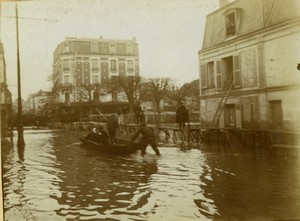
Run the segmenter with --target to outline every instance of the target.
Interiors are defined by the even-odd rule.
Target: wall
[[[300,53],[299,47],[300,36],[300,32],[297,32],[287,36],[286,35],[282,36],[274,36],[278,38],[274,38],[273,36],[265,36],[266,41],[264,46],[265,50],[265,65],[267,85],[269,87],[288,85],[297,83],[300,84],[300,72],[296,68],[298,63],[300,63]]]

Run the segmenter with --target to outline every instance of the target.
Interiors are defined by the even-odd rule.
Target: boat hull
[[[107,153],[119,155],[122,154],[131,154],[136,152],[141,149],[140,148],[141,145],[138,143],[132,143],[122,144],[116,143],[118,144],[104,145],[100,144],[89,140],[83,137],[80,139],[83,147]]]

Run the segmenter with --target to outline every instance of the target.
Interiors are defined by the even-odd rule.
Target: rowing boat
[[[141,145],[138,143],[129,142],[125,143],[118,143],[106,145],[100,144],[102,143],[97,143],[93,141],[89,140],[85,137],[81,137],[80,139],[83,147],[107,153],[116,154],[129,154],[134,153],[140,149]]]

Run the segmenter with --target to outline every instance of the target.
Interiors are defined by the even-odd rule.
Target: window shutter
[[[233,57],[234,74],[234,86],[237,87],[241,87],[241,77],[240,64],[240,60],[238,55]]]
[[[216,63],[216,77],[217,85],[217,89],[220,90],[222,89],[222,81],[221,66],[221,62],[219,59]]]
[[[206,65],[204,64],[202,65],[200,65],[201,79],[201,87],[203,88],[207,88],[207,74]]]

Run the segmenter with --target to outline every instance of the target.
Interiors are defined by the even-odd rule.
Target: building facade
[[[217,121],[216,126],[221,127],[246,128],[296,128],[299,123],[300,104],[298,100],[300,95],[300,72],[297,68],[300,58],[299,42],[300,38],[300,1],[294,0],[283,1],[279,0],[238,0],[225,4],[223,0],[222,7],[208,15],[206,19],[205,33],[202,48],[199,52],[200,76],[200,100],[201,124],[211,126],[219,109],[220,116],[216,117]],[[225,101],[222,105],[221,100]]]
[[[0,118],[1,126],[1,137],[5,136],[5,130],[6,132],[8,125],[9,127],[9,119],[11,118],[12,112],[12,97],[11,93],[8,89],[6,75],[6,67],[4,53],[4,49],[2,44],[0,41],[0,111],[1,111],[0,115],[1,119]]]
[[[138,45],[135,38],[131,40],[117,40],[103,39],[102,37],[98,39],[72,38],[67,38],[61,43],[57,47],[54,53],[53,74],[53,91],[55,92],[57,99],[56,101],[62,103],[68,103],[86,101],[82,93],[84,89],[89,95],[87,99],[97,99],[103,102],[115,100],[124,100],[125,96],[119,93],[105,93],[105,92],[102,86],[106,85],[115,80],[117,76],[134,76],[139,75],[139,56]]]
[[[39,90],[39,91],[33,94],[29,95],[24,107],[25,107],[26,112],[35,115],[45,115],[48,113],[45,113],[47,107],[46,106],[54,103],[54,97],[52,91],[47,91]]]

